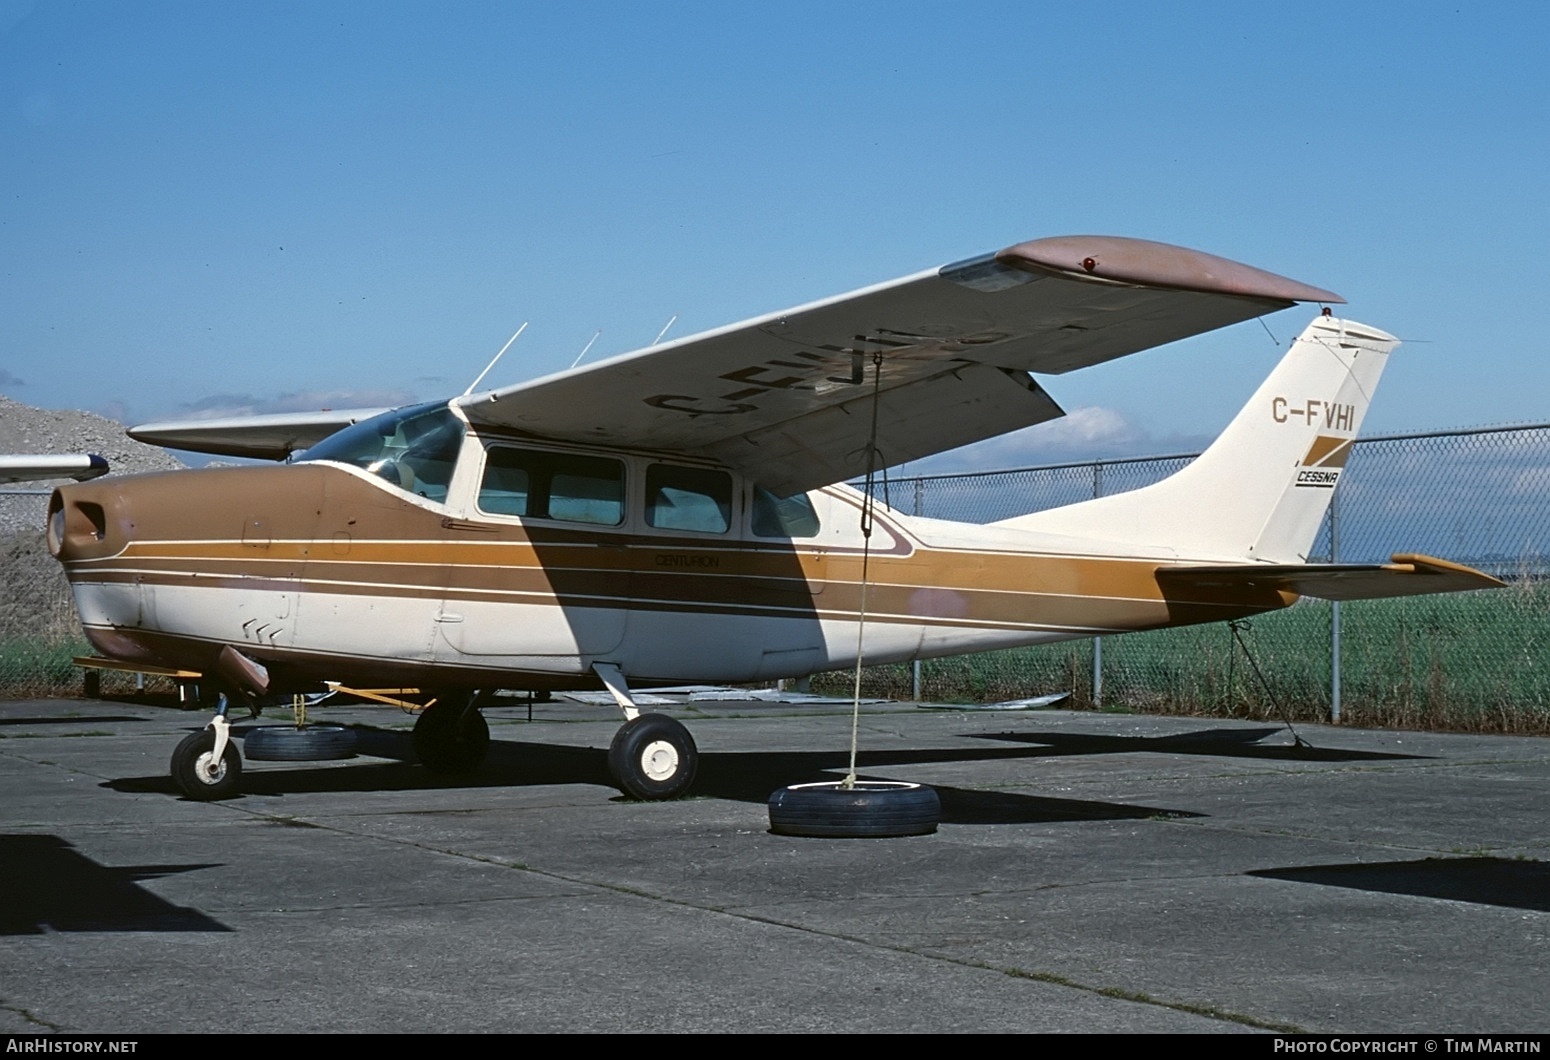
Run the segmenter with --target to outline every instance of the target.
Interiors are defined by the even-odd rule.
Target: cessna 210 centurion
[[[522,384],[359,418],[353,413],[146,425],[132,435],[167,447],[286,459],[285,464],[142,475],[60,487],[49,505],[48,541],[70,580],[87,638],[106,657],[213,673],[239,701],[339,682],[420,687],[436,696],[415,724],[414,745],[427,767],[454,772],[478,765],[490,739],[473,690],[608,688],[626,717],[608,756],[614,779],[628,795],[649,799],[682,795],[696,772],[696,744],[677,720],[637,711],[630,688],[688,681],[754,682],[871,662],[899,661],[1242,617],[1286,607],[1303,594],[1345,600],[1498,586],[1482,572],[1409,554],[1382,565],[1311,565],[1306,558],[1395,338],[1326,313],[1313,321],[1208,452],[1168,479],[1143,489],[983,525],[907,517],[834,483],[1063,415],[1032,373],[1061,374],[1295,305],[1344,301],[1333,293],[1193,250],[1113,236],[1046,238]],[[229,737],[224,702],[210,726],[178,747],[172,772],[190,798],[216,798],[234,792],[242,760]]]

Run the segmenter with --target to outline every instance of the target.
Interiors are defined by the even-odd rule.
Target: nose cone
[[[50,553],[63,563],[114,555],[121,551],[131,536],[133,524],[126,516],[121,493],[116,488],[104,484],[89,483],[60,487],[54,491],[49,504],[46,538]]]

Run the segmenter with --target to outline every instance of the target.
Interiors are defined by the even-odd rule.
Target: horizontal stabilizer
[[[1331,600],[1351,600],[1385,598],[1503,587],[1506,583],[1472,568],[1436,558],[1413,554],[1395,554],[1389,564],[1260,564],[1161,568],[1156,575],[1165,589],[1174,587],[1206,592],[1219,589],[1262,588]]]

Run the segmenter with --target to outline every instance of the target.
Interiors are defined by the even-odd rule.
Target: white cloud
[[[908,465],[907,473],[914,474],[991,470],[1108,457],[1140,455],[1150,442],[1147,434],[1132,424],[1119,411],[1097,406],[1073,409],[1063,417],[920,460]]]

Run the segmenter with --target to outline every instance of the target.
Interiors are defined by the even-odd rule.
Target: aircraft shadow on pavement
[[[97,863],[55,835],[0,835],[0,878],[5,899],[0,905],[0,936],[42,934],[46,932],[225,932],[231,929],[195,910],[174,906],[138,885],[140,881],[213,867],[210,863],[108,867]]]
[[[1392,894],[1432,898],[1544,912],[1550,911],[1550,863],[1477,856],[1380,863],[1342,864],[1255,870],[1246,874],[1250,876]]]
[[[240,789],[246,795],[279,797],[302,794],[430,790],[454,788],[508,788],[563,784],[587,784],[612,788],[604,749],[500,740],[492,741],[485,763],[474,773],[462,776],[436,775],[416,765],[408,733],[357,726],[357,753],[371,758],[341,764],[279,763],[244,769]],[[691,796],[764,804],[777,789],[793,784],[840,779],[848,765],[848,752],[838,751],[703,752]],[[934,785],[942,802],[943,824],[1045,823],[1051,822],[1192,817],[1200,814],[1166,808]],[[942,763],[970,763],[1038,758],[1048,751],[1019,748],[964,748],[860,752],[857,770],[864,779],[900,779],[890,767]],[[126,778],[105,782],[104,787],[121,792],[179,794],[169,775]]]
[[[1308,744],[1259,746],[1258,741],[1286,731],[1280,727],[1214,729],[1160,736],[1122,736],[1053,732],[1016,732],[977,734],[971,738],[1047,746],[1042,755],[1084,755],[1146,752],[1275,760],[1322,762],[1385,761],[1429,758],[1423,755],[1316,747]]]

